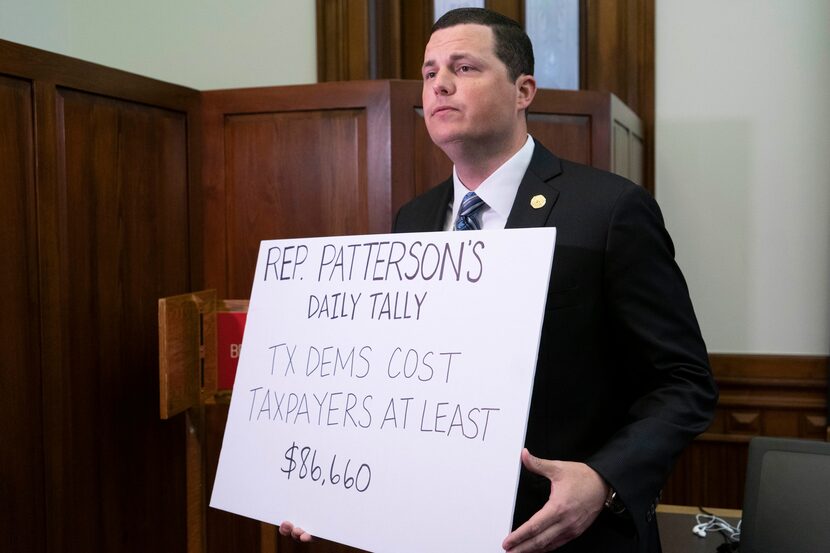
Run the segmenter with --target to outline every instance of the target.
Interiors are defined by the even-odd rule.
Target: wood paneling
[[[611,94],[586,91],[543,90],[538,91],[536,98],[531,106],[528,121],[529,133],[562,158],[589,165],[624,176],[639,184],[644,184],[637,169],[643,165],[642,150],[636,145],[642,141],[642,123],[633,111]]]
[[[4,293],[0,330],[3,342],[0,352],[0,386],[4,398],[0,402],[0,435],[4,444],[0,448],[0,495],[3,499],[0,508],[0,550],[41,552],[45,550],[46,541],[42,529],[45,523],[43,487],[44,466],[42,450],[41,368],[38,355],[39,333],[37,314],[39,306],[37,287],[37,257],[35,207],[35,159],[33,117],[33,87],[30,81],[0,76],[0,185],[3,189],[0,204],[0,286]]]
[[[432,2],[428,0],[398,0],[401,4],[401,11],[402,15],[400,27],[400,34],[401,40],[398,47],[401,52],[401,70],[399,74],[380,74],[375,78],[395,78],[420,80],[424,57],[424,49],[428,41],[433,23],[433,13]],[[383,28],[379,32],[384,33]]]
[[[485,8],[498,12],[516,21],[524,27],[526,14],[525,1],[523,0],[485,0]]]
[[[638,184],[645,186],[646,168],[644,128],[644,124],[642,120],[636,117],[633,111],[616,97],[612,97],[612,118],[613,122],[612,133],[612,150],[614,171]]]
[[[828,357],[819,356],[713,355],[710,360],[720,389],[720,396],[714,421],[707,432],[700,436],[681,457],[664,491],[663,500],[668,503],[738,508],[742,505],[749,439],[755,436],[770,436],[822,440],[826,440],[827,424],[827,405]]]
[[[642,119],[643,129],[640,135],[645,156],[644,166],[633,169],[642,175],[642,183],[649,190],[654,190],[654,42],[654,0],[622,0],[611,2],[600,0],[581,0],[581,40],[580,89],[612,92]]]
[[[390,179],[391,126],[389,122],[389,82],[375,81],[303,86],[207,92],[203,94],[205,155],[203,165],[206,221],[204,236],[207,286],[218,290],[220,297],[248,297],[259,243],[263,239],[386,232],[391,228]]]
[[[207,553],[229,552],[249,552],[253,553],[259,551],[260,537],[260,525],[257,521],[225,512],[217,509],[209,508],[206,515]],[[206,463],[205,478],[207,498],[211,495],[216,474],[229,407],[229,402],[227,397],[224,401],[205,405],[205,422],[206,434],[204,446]]]
[[[4,244],[15,261],[11,281],[2,280],[12,297],[9,313],[17,328],[5,338],[14,341],[13,356],[3,360],[3,373],[16,379],[4,392],[3,423],[14,424],[15,459],[27,458],[27,468],[2,462],[17,471],[3,496],[13,511],[15,528],[7,533],[4,509],[2,539],[28,540],[22,550],[61,552],[88,551],[185,551],[184,420],[158,420],[158,361],[156,307],[158,298],[191,289],[191,208],[193,188],[188,163],[196,158],[190,128],[198,109],[198,92],[0,40],[0,95],[0,173],[3,181],[2,198]]]
[[[756,435],[824,440],[825,436],[827,399],[826,394],[828,361],[826,357],[790,356],[758,356],[712,355],[713,370],[720,388],[720,396],[716,419],[702,439],[709,441],[746,442]]]
[[[66,544],[84,550],[145,550],[184,547],[180,527],[184,508],[182,421],[158,421],[157,330],[157,298],[166,294],[186,291],[189,287],[186,117],[182,114],[87,93],[58,88],[58,226],[61,311],[60,316],[61,363],[50,376],[61,381],[57,408],[51,411],[52,420],[63,432],[53,434],[49,446],[60,452],[61,464],[53,469],[62,486],[55,499],[63,513],[61,530]]]
[[[585,164],[591,164],[591,150],[591,117],[581,114],[573,115],[543,114],[534,114],[529,115],[528,124],[530,133],[537,139],[558,155],[569,160]]]
[[[260,241],[274,237],[291,238],[321,235],[347,235],[367,232],[368,206],[366,109],[332,109],[245,115],[228,115],[225,120],[226,194],[230,201],[228,207],[228,283],[235,297],[246,296],[252,281]]]
[[[370,56],[375,47],[370,41],[371,34],[370,27],[371,22],[369,17],[370,5],[364,0],[318,0],[316,13],[317,23],[318,81],[357,80],[371,78],[371,65]],[[349,45],[348,49],[342,46]]]
[[[317,62],[319,82],[373,79],[420,79],[423,52],[432,24],[432,3],[426,0],[317,0]]]
[[[442,182],[452,174],[453,164],[440,148],[437,148],[430,138],[425,126],[423,111],[418,100],[419,107],[412,109],[413,121],[414,158],[419,161],[414,164],[415,195],[420,194]]]
[[[667,504],[676,504],[740,509],[742,505],[743,491],[745,486],[746,468],[748,449],[747,444],[740,444],[725,442],[707,442],[698,440],[692,443],[680,456],[664,488],[661,501]]]

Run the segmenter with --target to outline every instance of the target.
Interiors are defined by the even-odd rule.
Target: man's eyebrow
[[[449,56],[450,62],[455,62],[462,59],[468,59],[474,62],[482,63],[478,57],[466,52],[460,52],[458,53],[454,53]],[[436,65],[436,61],[433,59],[429,59],[424,62],[422,68],[430,67]]]

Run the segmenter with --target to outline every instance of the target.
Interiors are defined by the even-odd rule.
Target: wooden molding
[[[767,377],[775,379],[794,379],[801,380],[805,379],[827,381],[828,356],[734,354],[710,354],[710,362],[716,379],[737,377],[760,378]]]
[[[823,440],[827,439],[827,394],[829,357],[823,356],[762,355],[712,354],[710,358],[714,376],[721,390],[715,420],[708,431],[699,438],[704,441],[749,441],[752,437],[760,435]]]

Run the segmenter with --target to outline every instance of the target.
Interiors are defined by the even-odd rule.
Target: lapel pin
[[[540,209],[546,204],[546,200],[545,196],[541,195],[535,195],[530,201],[530,205],[535,209]]]

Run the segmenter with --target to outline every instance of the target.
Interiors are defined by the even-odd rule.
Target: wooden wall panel
[[[412,111],[413,117],[414,153],[415,161],[414,165],[415,193],[413,197],[426,191],[440,183],[452,175],[453,164],[445,154],[431,141],[424,122],[423,111],[420,107]]]
[[[260,523],[254,520],[228,513],[220,510],[209,508],[206,514],[207,553],[221,553],[247,552],[254,553],[260,550]],[[206,461],[205,474],[206,497],[210,497],[216,475],[229,406],[228,399],[205,406],[205,422],[206,434],[204,444],[204,453]],[[281,548],[278,553],[284,553]]]
[[[0,453],[0,550],[41,552],[45,550],[43,479],[44,474],[41,399],[41,370],[38,353],[39,331],[36,314],[38,309],[37,278],[37,250],[35,219],[35,169],[33,85],[30,81],[0,76],[0,184],[2,191],[0,202],[0,288],[4,294],[0,330],[2,345],[0,351],[0,388],[3,396],[0,402],[0,434],[3,442]]]
[[[260,239],[387,232],[391,227],[391,170],[390,166],[391,134],[389,119],[389,81],[376,81],[205,92],[203,96],[204,151],[203,178],[205,224],[203,238],[207,287],[216,288],[220,297],[248,298]]]
[[[620,0],[612,2],[601,0],[581,0],[581,89],[612,92],[634,111],[642,121],[643,127],[640,136],[643,143],[644,163],[642,167],[633,169],[642,175],[640,182],[649,190],[654,190],[654,37],[655,5],[654,0]]]
[[[391,127],[391,147],[390,151],[391,193],[390,215],[394,216],[403,204],[425,189],[419,188],[423,184],[424,171],[436,176],[438,180],[429,180],[430,187],[444,179],[451,169],[448,158],[430,141],[424,125],[421,96],[422,80],[416,81],[389,81],[389,123]]]
[[[56,438],[64,462],[60,474],[65,489],[58,499],[64,513],[63,528],[65,543],[79,550],[183,550],[181,529],[184,520],[183,435],[181,421],[162,422],[158,420],[157,298],[189,289],[188,208],[186,115],[82,92],[58,89],[58,125],[61,131],[59,179],[61,261],[65,299],[63,336],[67,347],[63,354],[64,408],[59,414],[64,433]]]
[[[370,31],[369,4],[362,0],[317,0],[316,17],[317,21],[318,81],[357,80],[371,78],[370,48],[374,49],[370,42]],[[343,48],[343,44],[348,44],[350,48]]]
[[[428,41],[433,23],[433,13],[432,2],[428,0],[397,0],[401,3],[400,42],[398,46],[401,53],[401,61],[400,72],[395,74],[378,74],[375,78],[395,78],[420,80],[423,63],[424,49]],[[387,33],[387,29],[380,29],[380,33]]]
[[[534,113],[528,117],[528,129],[531,135],[562,158],[590,165],[592,161],[591,152],[592,133],[590,116],[581,114],[576,115],[544,114]]]
[[[2,321],[16,326],[4,339],[14,346],[3,353],[3,378],[15,378],[8,388],[3,380],[4,398],[0,425],[13,424],[8,435],[3,425],[3,444],[15,439],[11,460],[0,454],[4,505],[10,505],[12,518],[1,507],[0,549],[62,553],[79,551],[186,551],[185,505],[184,420],[159,421],[157,299],[191,290],[191,256],[201,260],[190,244],[191,222],[198,219],[193,181],[199,170],[194,136],[199,99],[196,91],[0,40],[0,115],[0,216],[4,253],[14,259],[8,275],[0,270],[1,283],[11,296]],[[9,537],[22,545],[4,548]]]
[[[367,232],[368,206],[366,112],[362,109],[333,109],[245,115],[229,115],[225,121],[226,192],[230,201],[228,208],[228,287],[233,298],[249,296],[260,241],[276,237],[289,238],[316,236],[358,234]]]
[[[661,501],[666,504],[685,505],[699,507],[741,508],[745,484],[748,447],[747,443],[711,442],[700,439],[691,444],[680,456],[664,488]]]

